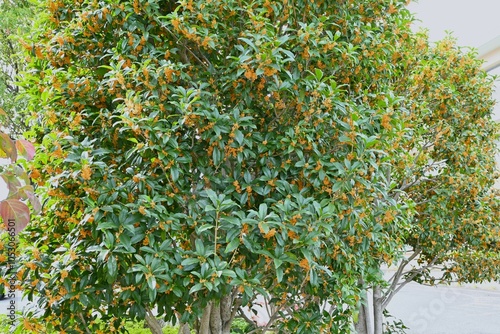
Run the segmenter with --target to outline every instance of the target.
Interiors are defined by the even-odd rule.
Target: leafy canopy
[[[72,333],[105,331],[94,320],[98,316],[108,323],[105,332],[121,331],[126,317],[142,319],[153,306],[167,319],[195,325],[211,302],[228,304],[230,310],[254,303],[257,293],[269,300],[276,310],[267,328],[291,333],[347,332],[356,317],[362,288],[381,280],[379,264],[397,259],[404,244],[424,241],[427,221],[421,218],[437,209],[429,204],[420,204],[419,194],[431,198],[431,188],[405,194],[404,187],[421,174],[407,174],[412,163],[423,168],[435,152],[417,157],[411,153],[434,134],[434,96],[425,71],[445,66],[440,58],[413,53],[420,48],[409,29],[411,18],[402,1],[206,1],[51,1],[44,3],[50,14],[43,21],[30,49],[30,66],[24,84],[29,93],[36,123],[32,133],[41,144],[33,167],[46,191],[45,215],[28,229],[35,242],[22,273],[31,295],[37,292],[47,325]],[[481,144],[494,133],[487,117],[491,104],[486,103],[477,119],[487,126]],[[479,88],[491,83],[477,71],[477,62],[465,60],[479,78]],[[417,129],[416,124],[428,113],[429,124]],[[460,103],[459,95],[450,107],[453,112]],[[41,323],[31,322],[32,330],[40,330]],[[486,175],[481,190],[490,182]]]

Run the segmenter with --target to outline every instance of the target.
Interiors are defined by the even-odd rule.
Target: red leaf
[[[35,213],[39,213],[41,209],[41,204],[40,202],[34,193],[34,188],[30,185],[29,185],[22,187],[20,190],[24,196],[24,198],[28,198],[33,207],[33,209]]]
[[[19,155],[23,156],[27,161],[32,160],[35,154],[35,149],[34,145],[30,142],[26,140],[22,139],[15,141],[15,144]]]
[[[8,199],[0,202],[0,215],[3,219],[5,227],[8,230],[13,227],[15,231],[16,235],[26,227],[30,220],[30,214],[28,206],[24,203],[18,200],[14,199]]]
[[[8,158],[10,158],[14,163],[17,159],[17,151],[13,140],[8,135],[4,133],[0,133],[0,150],[4,152]]]

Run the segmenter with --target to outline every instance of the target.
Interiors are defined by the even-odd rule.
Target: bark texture
[[[383,330],[383,309],[384,311],[383,302],[383,296],[382,291],[380,286],[376,286],[374,287],[373,288],[373,305],[374,327],[374,334],[382,334]]]
[[[178,334],[189,334],[191,333],[189,324],[183,323],[181,323],[179,329]]]
[[[151,311],[152,310],[147,309],[146,312],[145,320],[147,327],[151,330],[152,334],[162,334],[162,327],[161,322],[157,319],[156,318]]]
[[[198,334],[230,334],[231,325],[237,310],[238,305],[233,305],[233,296],[227,295],[222,298],[219,302],[211,302],[205,307],[199,326]]]
[[[363,303],[360,307],[357,324],[356,322],[355,326],[356,332],[359,334],[372,334],[371,331],[371,324],[370,320],[369,311],[367,305]]]
[[[380,286],[374,286],[373,289],[373,295],[371,300],[366,297],[363,303],[360,307],[358,321],[355,325],[356,332],[359,334],[383,334],[383,323],[384,319],[383,312],[385,308],[384,303],[384,296],[382,290]],[[369,305],[373,306],[370,313],[370,309]],[[373,316],[373,322],[371,317]]]

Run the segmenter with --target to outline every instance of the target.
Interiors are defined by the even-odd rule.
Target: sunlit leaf
[[[23,157],[27,160],[32,160],[35,154],[35,149],[34,145],[30,142],[26,140],[22,139],[20,139],[15,141],[15,144],[17,149],[18,155],[22,156]]]
[[[26,227],[30,220],[30,211],[27,205],[19,200],[15,199],[8,199],[0,202],[0,215],[3,219],[4,225],[7,230],[14,228],[16,235]]]
[[[29,199],[35,213],[39,213],[41,209],[41,204],[38,198],[35,194],[34,191],[33,186],[29,185],[26,185],[19,189],[19,193],[20,193],[23,199]]]

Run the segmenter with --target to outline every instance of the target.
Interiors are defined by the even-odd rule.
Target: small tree
[[[415,214],[406,233],[399,232],[392,237],[404,239],[406,255],[396,263],[396,272],[386,284],[374,287],[374,304],[375,333],[382,333],[382,312],[397,292],[411,281],[432,285],[441,283],[498,281],[500,277],[500,211],[499,190],[493,188],[499,173],[495,163],[495,156],[498,151],[499,127],[492,119],[494,101],[492,97],[493,78],[480,69],[481,63],[472,51],[465,52],[457,47],[453,39],[448,38],[431,47],[426,35],[416,35],[401,49],[402,71],[396,86],[398,95],[405,97],[404,107],[410,112],[402,115],[408,125],[400,143],[391,154],[391,169],[392,197],[397,200],[405,197],[414,203]]]
[[[386,287],[379,266],[400,258],[403,248],[425,224],[420,215],[433,212],[430,204],[420,203],[418,188],[427,184],[412,163],[424,170],[434,156],[423,141],[435,131],[432,124],[419,131],[415,126],[433,99],[416,93],[432,84],[415,78],[426,63],[439,67],[431,56],[408,57],[419,45],[408,30],[411,18],[402,1],[258,1],[141,1],[114,3],[47,1],[50,16],[39,24],[41,29],[30,46],[31,62],[25,81],[35,115],[35,133],[40,145],[33,169],[39,172],[47,194],[44,215],[28,228],[34,243],[22,273],[29,296],[37,292],[45,323],[61,331],[94,333],[122,331],[125,318],[145,318],[154,333],[161,332],[152,309],[167,320],[182,322],[181,330],[195,329],[199,333],[228,333],[235,316],[245,317],[254,327],[253,332],[272,330],[288,333],[350,332],[357,319],[366,315],[359,306],[367,287]],[[253,308],[260,300],[270,315],[262,329],[243,311],[245,306]],[[495,131],[488,121],[487,102],[482,101],[484,126],[490,139]],[[425,146],[425,162],[411,155]],[[37,332],[41,325],[34,321],[29,326]],[[421,196],[430,196],[432,189],[424,188]],[[492,209],[493,197],[482,208]],[[485,176],[483,190],[492,176]]]

